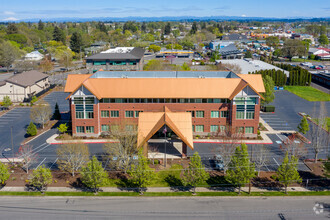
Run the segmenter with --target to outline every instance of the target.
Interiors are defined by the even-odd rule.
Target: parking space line
[[[58,158],[57,157],[53,164],[48,168],[51,169],[53,165],[57,162]]]
[[[50,146],[50,144],[47,144],[45,147],[41,148],[37,151],[32,154],[33,155],[35,155],[37,153]]]
[[[274,157],[273,159],[277,165],[278,166],[280,166],[276,159]]]
[[[46,156],[42,161],[36,168],[36,169],[46,160]]]

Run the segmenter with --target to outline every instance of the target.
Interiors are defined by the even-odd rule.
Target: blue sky
[[[290,17],[330,17],[330,0],[324,0],[313,1],[307,0],[204,0],[129,0],[70,0],[0,0],[0,21],[20,19],[38,18],[42,19],[47,18],[76,17],[82,18],[101,17],[118,17],[137,16],[150,17],[173,16],[220,16],[224,15],[229,16],[266,17],[277,17],[281,18]]]

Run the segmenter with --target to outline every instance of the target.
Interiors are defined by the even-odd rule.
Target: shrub
[[[265,106],[264,110],[266,111],[264,112],[275,112],[275,106],[267,105],[269,106]]]
[[[49,184],[52,183],[52,175],[50,169],[45,167],[44,164],[33,171],[32,177],[29,181],[30,185],[41,191]]]
[[[7,165],[4,164],[0,162],[0,184],[2,184],[2,186],[5,182],[6,181],[9,179],[10,175],[10,173],[9,173]]]
[[[36,125],[32,122],[30,122],[29,126],[27,128],[26,133],[30,136],[35,136],[37,133],[37,129]]]
[[[159,164],[159,160],[154,160],[154,164],[157,165]]]

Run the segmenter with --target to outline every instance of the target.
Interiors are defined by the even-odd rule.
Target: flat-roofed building
[[[116,47],[88,57],[86,59],[86,67],[89,71],[89,73],[93,73],[101,69],[108,71],[134,71],[143,70],[143,59],[145,50],[143,48],[131,47]]]

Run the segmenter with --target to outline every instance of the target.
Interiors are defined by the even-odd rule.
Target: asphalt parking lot
[[[282,119],[275,113],[260,113],[260,117],[271,127],[275,130],[296,130],[290,126],[286,121]]]

